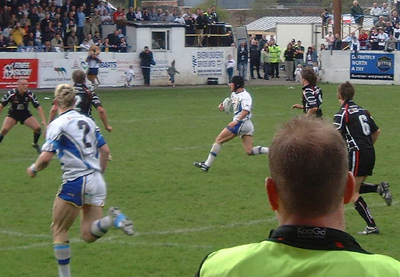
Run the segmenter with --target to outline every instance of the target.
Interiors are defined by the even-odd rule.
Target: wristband
[[[35,167],[35,164],[32,164],[30,168],[33,174],[36,175],[37,175],[38,172]]]

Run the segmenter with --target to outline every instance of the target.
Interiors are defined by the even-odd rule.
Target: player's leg
[[[238,136],[242,139],[242,144],[245,151],[249,156],[256,155],[264,154],[268,154],[270,148],[266,147],[258,146],[253,147],[253,138],[252,136],[254,132],[254,128],[253,124],[251,120],[246,120],[242,125],[238,132]]]
[[[33,140],[32,147],[34,147],[37,151],[39,154],[41,151],[41,150],[38,144],[38,141],[41,135],[41,128],[39,123],[34,116],[30,116],[22,123],[34,131],[33,136]]]
[[[0,143],[1,143],[4,137],[17,123],[17,121],[13,118],[8,116],[4,119],[2,127],[0,131]]]
[[[58,197],[55,198],[53,209],[53,219],[52,226],[53,238],[54,242],[53,247],[55,256],[58,262],[59,276],[62,277],[67,277],[71,276],[70,267],[71,250],[69,244],[68,231],[74,222],[79,213],[80,208]]]
[[[215,160],[221,149],[223,143],[227,142],[235,137],[236,137],[236,133],[226,128],[225,127],[217,137],[211,149],[207,159],[205,162],[195,162],[194,164],[195,166],[200,168],[204,171],[208,171],[212,164]]]

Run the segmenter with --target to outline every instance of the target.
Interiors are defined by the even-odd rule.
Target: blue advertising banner
[[[394,54],[390,54],[384,53],[380,54],[359,52],[358,55],[351,53],[350,64],[350,79],[360,79],[383,80],[394,80]]]

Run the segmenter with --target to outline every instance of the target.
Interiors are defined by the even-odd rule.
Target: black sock
[[[354,207],[365,221],[366,222],[368,227],[375,227],[376,225],[374,220],[370,212],[366,203],[362,197],[360,196],[355,203]]]
[[[1,133],[0,136],[0,143],[1,143],[4,137]]]
[[[38,133],[34,132],[34,138],[33,143],[36,144],[37,144],[39,139],[41,135],[41,134],[40,130]]]
[[[360,194],[371,193],[377,193],[377,191],[378,185],[369,183],[366,183],[362,182],[361,185],[359,192]]]

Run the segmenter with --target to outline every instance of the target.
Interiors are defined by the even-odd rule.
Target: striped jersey
[[[245,110],[249,112],[247,116],[246,117],[242,119],[242,121],[246,121],[252,117],[251,108],[252,110],[252,99],[249,93],[244,89],[243,90],[243,91],[236,93],[237,92],[232,92],[231,97],[233,108],[234,115],[233,120],[236,120],[239,116],[242,111]]]
[[[96,171],[101,171],[98,149],[106,143],[100,132],[96,130],[96,126],[93,120],[71,109],[59,115],[48,127],[46,133],[46,141],[42,147],[42,151],[52,152],[56,152],[62,166],[63,176],[63,180],[73,180],[79,177],[87,175]]]
[[[351,151],[353,151],[374,148],[372,139],[371,134],[377,131],[379,128],[376,124],[369,111],[361,107],[355,103],[351,100],[344,102],[339,112],[335,114],[334,119],[334,125],[341,133],[347,143],[349,153]]]
[[[32,102],[33,107],[37,109],[40,105],[40,104],[37,98],[33,92],[29,90],[22,95],[19,92],[17,88],[14,89],[9,91],[2,97],[1,101],[1,105],[6,106],[9,102],[10,104],[9,112],[13,112],[28,111],[29,102]]]
[[[99,98],[95,92],[89,90],[85,84],[74,84],[74,87],[76,91],[76,93],[75,100],[76,98],[75,106],[75,110],[82,114],[92,118],[91,112],[92,110],[92,105],[96,108],[100,106],[102,106]]]
[[[303,87],[302,103],[304,108],[304,113],[306,113],[311,109],[317,107],[318,109],[316,114],[317,118],[322,116],[322,111],[320,107],[322,103],[322,90],[316,85],[308,85]]]
[[[388,256],[367,253],[356,241],[353,237],[342,231],[330,228],[307,226],[291,226],[285,225],[273,231],[268,239],[258,243],[254,243],[220,250],[209,254],[204,260],[196,276],[201,277],[265,277],[269,276],[290,277],[327,277],[354,276],[372,277],[383,276],[400,277],[400,262]]]

